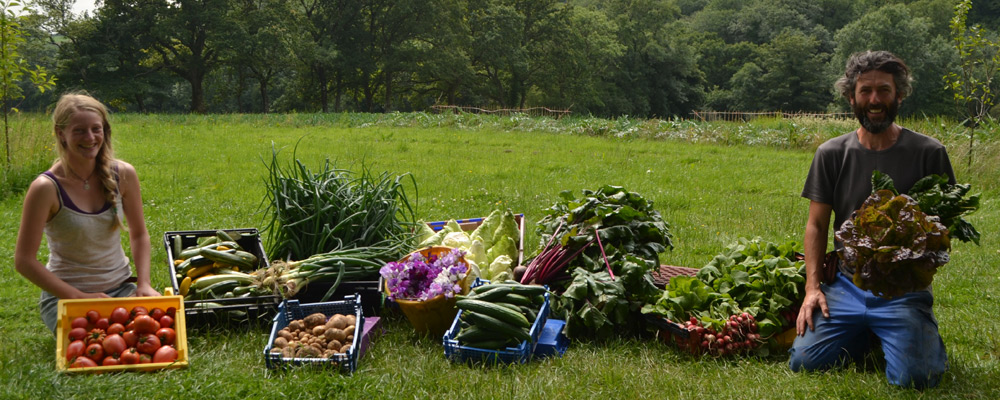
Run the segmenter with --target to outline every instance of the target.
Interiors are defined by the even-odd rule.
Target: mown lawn
[[[338,167],[414,175],[416,186],[407,188],[419,217],[428,221],[483,216],[498,207],[525,213],[528,254],[538,246],[533,224],[563,189],[577,193],[606,184],[621,185],[650,199],[671,227],[676,249],[662,255],[662,263],[699,268],[735,239],[759,236],[772,242],[801,241],[808,203],[799,195],[816,143],[852,127],[851,122],[771,121],[758,124],[708,124],[631,122],[637,130],[613,121],[552,122],[544,119],[516,118],[494,120],[413,115],[170,116],[125,114],[114,116],[116,154],[136,166],[142,182],[145,210],[153,247],[154,285],[169,286],[162,238],[164,231],[262,227],[269,216],[262,215],[263,177],[273,147],[287,163],[297,158],[316,170],[327,157]],[[982,246],[955,243],[951,262],[940,270],[935,283],[936,313],[949,355],[950,368],[940,387],[922,392],[891,387],[880,372],[853,368],[828,373],[792,374],[784,354],[764,359],[694,359],[651,339],[626,339],[603,343],[574,342],[563,357],[507,367],[471,367],[446,361],[439,338],[417,337],[399,315],[384,315],[386,333],[376,340],[352,377],[307,368],[280,373],[266,368],[261,354],[268,336],[267,328],[189,330],[190,367],[178,370],[86,376],[63,375],[55,371],[54,339],[37,317],[38,289],[15,272],[11,263],[23,196],[16,193],[0,200],[0,247],[5,255],[0,275],[0,398],[361,398],[651,398],[1000,398],[1000,326],[994,319],[1000,284],[1000,248],[993,228],[998,217],[1000,145],[976,143],[972,168],[966,168],[966,141],[953,126],[936,121],[910,121],[912,125],[943,140],[951,150],[958,178],[983,194],[981,210],[969,220],[983,232]]]

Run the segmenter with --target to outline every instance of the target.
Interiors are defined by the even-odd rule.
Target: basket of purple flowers
[[[380,273],[385,283],[385,288],[388,299],[395,302],[418,334],[429,334],[435,337],[442,336],[454,319],[457,312],[455,305],[456,295],[465,294],[469,291],[468,274],[468,265],[464,258],[465,251],[449,247],[435,246],[415,251],[399,261],[389,263],[381,268]]]

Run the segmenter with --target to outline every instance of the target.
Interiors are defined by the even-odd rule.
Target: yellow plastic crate
[[[56,335],[56,366],[58,371],[70,373],[98,373],[131,370],[148,371],[169,368],[176,368],[187,367],[189,358],[187,343],[185,317],[183,300],[181,296],[138,297],[58,300],[58,317]],[[174,329],[176,333],[175,346],[178,352],[178,357],[176,361],[168,363],[154,363],[92,367],[88,368],[68,368],[68,362],[65,355],[69,344],[68,335],[72,319],[80,316],[84,316],[88,310],[96,310],[103,316],[108,316],[117,307],[123,307],[129,310],[140,305],[150,309],[158,307],[165,310],[171,307],[175,307]]]

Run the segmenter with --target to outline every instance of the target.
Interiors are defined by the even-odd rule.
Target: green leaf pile
[[[595,231],[604,250],[596,243],[585,248],[582,253],[569,264],[566,271],[571,280],[552,283],[553,290],[563,294],[554,301],[553,313],[566,319],[566,335],[572,338],[589,337],[599,339],[641,333],[643,329],[640,308],[660,294],[650,273],[660,268],[659,254],[673,247],[669,226],[649,202],[638,193],[630,192],[619,186],[606,185],[595,191],[584,190],[582,198],[576,198],[568,191],[561,192],[560,198],[536,225],[542,248],[562,225],[557,238],[564,247],[575,250],[594,240]],[[607,272],[609,265],[614,277]]]
[[[853,281],[859,288],[870,290],[877,296],[889,298],[896,297],[908,292],[925,288],[930,285],[938,267],[949,261],[950,241],[947,228],[939,220],[937,216],[929,215],[921,211],[916,201],[908,195],[895,195],[892,191],[883,189],[875,192],[865,201],[861,208],[855,211],[836,233],[836,238],[845,246],[837,251],[842,261],[855,270]]]
[[[678,276],[671,279],[658,300],[643,307],[642,312],[661,316],[675,322],[683,322],[694,316],[703,323],[719,329],[731,315],[747,312],[756,318],[760,335],[766,338],[778,333],[790,325],[796,309],[804,297],[805,274],[804,262],[796,258],[797,242],[788,242],[780,246],[757,237],[751,240],[743,238],[732,244],[699,270],[695,277]]]
[[[611,247],[640,258],[648,271],[659,270],[659,253],[673,248],[669,226],[654,208],[652,203],[647,201],[638,193],[630,192],[619,186],[606,185],[595,191],[583,190],[583,197],[577,198],[569,191],[560,192],[561,200],[552,205],[537,224],[536,230],[540,238],[540,247],[544,247],[558,227],[562,225],[558,239],[565,248],[577,249],[594,238],[595,228],[599,233],[601,242],[606,251]],[[593,273],[604,268],[603,258],[599,263],[580,261],[573,266],[589,268]],[[597,246],[591,246],[582,253],[591,260],[601,258],[601,249]]]

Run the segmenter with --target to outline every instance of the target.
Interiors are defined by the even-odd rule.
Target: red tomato
[[[119,323],[124,325],[128,323],[129,319],[129,311],[123,307],[117,307],[113,309],[109,317],[109,322],[114,323]]]
[[[160,324],[150,316],[144,314],[136,317],[133,321],[135,324],[135,331],[140,334],[147,333],[154,333],[160,328]]]
[[[106,356],[100,365],[104,366],[108,366],[119,365],[120,363],[120,359],[112,356]]]
[[[72,328],[69,333],[68,336],[71,341],[82,340],[86,338],[88,334],[87,330],[84,328]]]
[[[69,365],[69,368],[95,367],[99,365],[94,361],[87,357],[78,357]]]
[[[135,347],[138,341],[138,337],[137,333],[133,330],[126,330],[121,335],[125,341],[128,347]]]
[[[134,321],[129,321],[126,325],[125,327],[126,331],[133,330],[135,329],[135,326]]]
[[[151,363],[152,361],[152,356],[149,354],[140,354],[139,357],[139,364],[144,364]]]
[[[95,328],[88,332],[86,336],[86,341],[88,345],[95,343],[101,344],[106,336],[105,330]]]
[[[166,315],[165,311],[160,308],[156,307],[152,309],[151,309],[149,313],[150,316],[155,320],[159,321],[162,316]]]
[[[167,362],[172,362],[176,360],[178,356],[178,351],[172,346],[166,345],[159,348],[155,353],[152,358],[152,362],[156,363]]]
[[[125,328],[122,324],[118,323],[114,323],[109,326],[107,330],[107,334],[110,335],[119,335],[126,330],[125,329]]]
[[[131,309],[130,313],[130,317],[134,319],[136,317],[140,315],[148,315],[149,313],[147,308],[143,306],[139,305],[141,306],[135,306]]]
[[[118,357],[127,349],[127,346],[125,340],[122,336],[118,335],[108,335],[104,340],[102,344],[105,354],[109,356]]]
[[[104,329],[106,332],[110,325],[108,318],[99,318],[95,324],[93,326],[99,329]]]
[[[86,318],[90,324],[96,324],[96,323],[101,317],[99,312],[95,310],[90,310],[86,312]]]
[[[162,316],[158,321],[159,321],[161,327],[167,327],[172,328],[173,326],[174,320],[172,316],[167,315]]]
[[[67,348],[66,357],[67,361],[71,361],[80,356],[83,355],[86,345],[83,340],[74,340],[69,344]]]
[[[174,318],[176,313],[176,308],[174,307],[168,307],[166,311],[165,310],[166,315],[170,316],[170,317]]]
[[[89,344],[85,350],[84,355],[94,361],[99,362],[103,361],[104,356],[104,352],[103,347],[100,343],[93,343]]]
[[[88,326],[89,322],[87,318],[85,317],[77,317],[72,320],[71,324],[71,328],[85,328]]]
[[[156,335],[152,334],[139,334],[138,342],[136,348],[140,353],[149,354],[154,354],[159,347],[162,345]]]
[[[123,352],[120,357],[121,364],[138,364],[139,362],[140,356],[136,348],[132,347]]]
[[[159,329],[156,333],[156,335],[160,341],[161,345],[165,346],[169,345],[173,345],[176,337],[176,333],[174,329],[168,327],[164,327]]]

